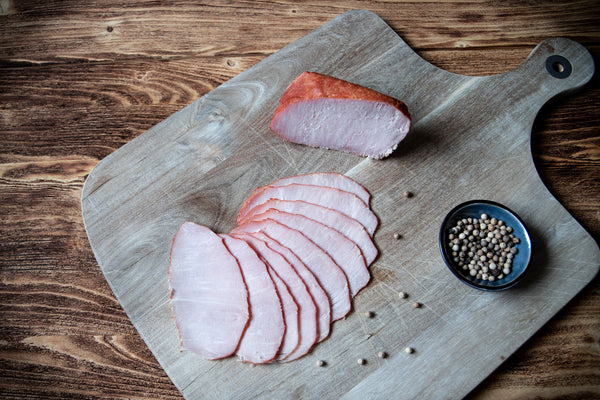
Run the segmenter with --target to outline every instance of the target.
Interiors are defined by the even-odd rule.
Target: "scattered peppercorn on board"
[[[91,246],[107,281],[146,343],[183,395],[188,399],[292,398],[461,398],[516,350],[595,276],[600,265],[600,252],[596,243],[545,188],[533,164],[529,143],[532,124],[540,107],[553,96],[584,85],[594,73],[592,56],[581,46],[564,38],[544,40],[518,68],[497,76],[467,77],[440,70],[418,57],[386,23],[370,12],[355,9],[340,16],[269,57],[152,128],[100,162],[87,179],[82,195],[82,211]],[[371,206],[381,222],[374,238],[381,254],[371,267],[372,281],[353,301],[353,312],[343,321],[333,324],[331,335],[308,355],[294,362],[253,366],[234,360],[205,361],[193,353],[181,350],[175,325],[169,311],[167,273],[171,240],[180,223],[188,219],[208,226],[220,233],[231,230],[241,202],[254,188],[283,176],[319,171],[343,172],[365,186],[372,194]],[[405,101],[413,118],[413,128],[394,154],[383,160],[372,160],[339,152],[286,143],[268,129],[271,115],[288,83],[304,70],[316,71],[366,86]],[[521,215],[531,233],[534,248],[531,274],[516,287],[499,293],[480,292],[459,282],[445,267],[438,250],[438,230],[446,212],[459,203],[472,199],[487,199],[502,203]]]

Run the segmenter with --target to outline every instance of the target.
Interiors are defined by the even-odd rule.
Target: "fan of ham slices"
[[[318,343],[328,337],[331,324],[350,313],[352,299],[370,280],[369,266],[379,254],[371,238],[379,222],[369,206],[370,195],[363,187],[346,176],[336,173],[314,173],[283,178],[255,190],[243,203],[237,217],[237,226],[227,234],[217,234],[207,227],[191,222],[184,222],[173,238],[169,270],[171,308],[183,347],[211,360],[237,355],[240,360],[251,363],[288,362],[307,354]]]

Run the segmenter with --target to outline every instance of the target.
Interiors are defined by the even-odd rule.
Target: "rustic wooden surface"
[[[396,30],[410,46],[431,63],[453,72],[474,75],[500,73],[519,65],[537,43],[551,36],[565,36],[584,44],[598,60],[600,34],[598,5],[594,1],[563,4],[507,2],[503,5],[474,2],[457,5],[452,2],[428,3],[356,2],[329,4],[325,2],[216,2],[203,6],[182,2],[176,6],[151,2],[123,2],[99,5],[73,1],[48,3],[1,1],[0,6],[0,108],[1,234],[2,309],[0,328],[0,393],[6,397],[177,398],[181,397],[136,332],[108,287],[89,247],[82,222],[79,202],[83,181],[98,161],[152,126],[245,69],[350,8],[364,8],[375,12]],[[600,398],[600,286],[597,278],[468,397],[472,398]],[[597,77],[585,90],[550,102],[537,117],[532,136],[532,152],[541,177],[553,193],[597,241],[600,198],[598,84]]]

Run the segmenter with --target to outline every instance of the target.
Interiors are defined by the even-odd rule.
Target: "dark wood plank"
[[[597,18],[600,6],[593,0],[570,2],[492,2],[470,1],[462,2],[446,1],[422,3],[417,2],[353,1],[333,4],[326,1],[250,1],[198,3],[191,1],[178,2],[176,6],[150,1],[111,2],[100,6],[72,0],[58,3],[37,2],[15,3],[4,19],[4,27],[0,33],[0,53],[13,62],[40,64],[51,62],[105,61],[150,57],[162,59],[196,56],[271,54],[332,18],[350,9],[363,8],[377,13],[416,50],[431,49],[531,46],[550,36],[565,36],[584,43],[596,41]]]

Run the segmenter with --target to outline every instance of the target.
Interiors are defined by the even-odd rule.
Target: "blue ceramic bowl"
[[[496,202],[484,200],[473,200],[458,205],[448,213],[442,223],[439,234],[439,246],[442,258],[450,271],[461,281],[474,288],[490,291],[499,291],[513,286],[521,280],[529,266],[531,257],[531,241],[530,236],[523,222],[519,216],[506,207]],[[480,279],[470,275],[468,269],[464,270],[453,260],[452,251],[448,238],[451,228],[455,226],[459,220],[466,218],[479,218],[484,213],[499,220],[504,221],[506,225],[512,227],[514,236],[520,239],[520,243],[515,245],[518,251],[514,256],[510,273],[500,279],[492,281]]]

